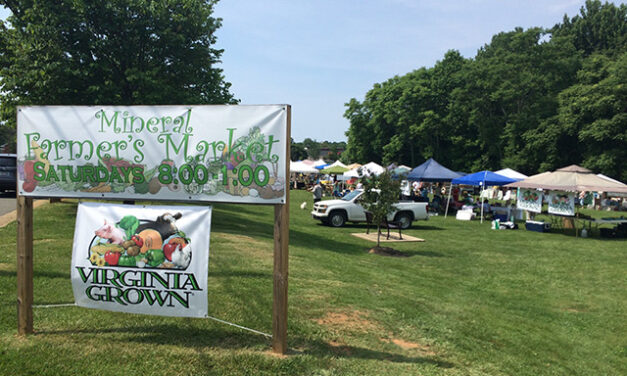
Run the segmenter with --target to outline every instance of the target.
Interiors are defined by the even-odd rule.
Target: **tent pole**
[[[447,202],[445,214],[445,218],[447,218],[447,217],[449,206],[450,201],[451,197],[452,185],[452,181],[449,186],[449,189]]]

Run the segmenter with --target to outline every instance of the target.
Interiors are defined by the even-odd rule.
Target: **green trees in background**
[[[540,28],[520,29],[499,33],[471,59],[465,59],[456,51],[450,51],[431,68],[421,68],[402,76],[396,76],[373,87],[362,102],[352,98],[346,105],[345,117],[350,121],[345,159],[362,163],[372,161],[386,163],[395,162],[415,166],[431,156],[453,170],[472,171],[510,167],[529,174],[577,163],[622,180],[627,180],[627,170],[623,168],[627,149],[627,4],[616,5],[588,0],[578,16],[565,19],[548,31]]]
[[[9,137],[15,122],[15,105],[60,105],[203,104],[235,103],[234,97],[229,91],[230,84],[224,80],[222,70],[216,67],[223,51],[213,48],[216,41],[215,33],[222,21],[212,17],[215,0],[126,0],[104,1],[89,0],[61,1],[1,0],[0,3],[13,13],[0,27],[0,120],[4,122],[1,144]]]

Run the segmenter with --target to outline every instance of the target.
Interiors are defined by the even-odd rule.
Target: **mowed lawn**
[[[207,319],[185,319],[117,313],[72,307],[34,308],[35,335],[20,338],[16,333],[16,223],[0,229],[0,375],[458,375],[627,375],[627,241],[576,237],[571,233],[535,233],[524,229],[491,231],[489,222],[464,222],[440,216],[418,223],[404,233],[425,239],[423,243],[391,243],[410,257],[388,257],[366,253],[373,244],[350,235],[366,229],[362,224],[337,229],[324,226],[310,218],[311,194],[298,190],[291,195],[288,356],[273,356],[268,338]],[[273,226],[272,206],[214,205],[209,268],[209,315],[271,334]],[[72,303],[70,263],[76,203],[67,201],[35,209],[34,234],[35,304]],[[305,211],[299,207],[304,200],[309,204]],[[609,214],[587,211],[600,217]]]

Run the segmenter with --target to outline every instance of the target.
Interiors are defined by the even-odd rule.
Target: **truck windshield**
[[[355,197],[359,196],[362,192],[362,190],[354,190],[343,197],[340,199],[346,201],[350,201],[354,199]]]

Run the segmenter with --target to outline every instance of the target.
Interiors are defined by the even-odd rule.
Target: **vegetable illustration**
[[[143,239],[137,235],[133,235],[131,238],[131,239],[136,245],[137,246],[141,248],[143,245]]]
[[[164,252],[160,249],[150,249],[146,254],[146,258],[148,262],[148,265],[155,267],[163,263],[165,260]]]
[[[171,242],[166,244],[163,247],[163,252],[165,257],[168,261],[172,261],[172,254],[175,250],[178,244],[176,243]]]
[[[140,250],[141,253],[144,254],[151,249],[162,248],[162,239],[160,234],[156,230],[150,229],[146,229],[142,231],[137,235],[143,240],[143,244]]]
[[[107,251],[104,256],[105,262],[110,265],[113,266],[118,265],[118,264],[120,257],[120,253],[116,252]]]
[[[133,215],[126,215],[116,222],[105,219],[103,225],[95,231],[95,235],[89,247],[88,257],[91,264],[100,267],[116,267],[186,269],[191,261],[191,252],[190,239],[186,237],[185,232],[178,229],[175,223],[177,219],[182,217],[181,213],[172,214],[165,212],[154,220],[140,219]]]
[[[124,229],[126,234],[126,238],[129,240],[136,231],[139,225],[139,221],[135,216],[131,215],[126,215],[128,216],[123,217],[117,224],[118,227]]]
[[[135,267],[136,265],[136,258],[133,256],[121,256],[118,261],[118,266]]]

